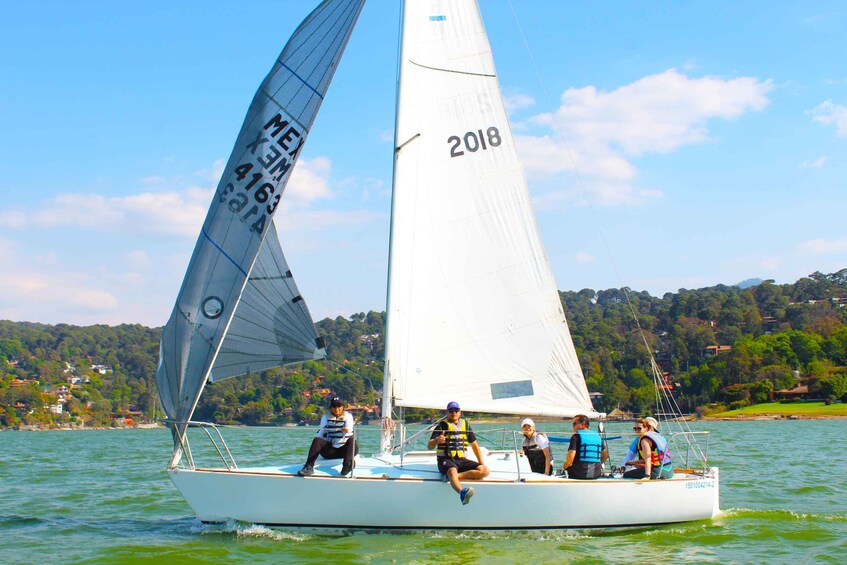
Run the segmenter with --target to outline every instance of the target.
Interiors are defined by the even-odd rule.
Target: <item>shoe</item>
[[[310,476],[314,474],[314,470],[312,466],[306,465],[300,470],[296,473],[300,476]]]
[[[343,475],[347,475],[351,473],[353,468],[355,467],[355,463],[353,462],[344,462],[342,466],[340,474]]]
[[[471,498],[474,494],[474,489],[471,487],[466,487],[461,489],[460,495],[460,499],[463,505],[467,505],[470,501]]]

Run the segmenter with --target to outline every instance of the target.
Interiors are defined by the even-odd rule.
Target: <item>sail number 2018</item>
[[[480,129],[476,131],[469,131],[462,136],[454,135],[449,137],[447,141],[450,146],[450,157],[456,157],[464,156],[466,152],[474,153],[480,150],[486,150],[490,147],[497,147],[501,145],[502,141],[498,128],[494,126],[490,126],[484,131]]]

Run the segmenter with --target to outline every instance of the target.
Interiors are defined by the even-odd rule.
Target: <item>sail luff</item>
[[[280,199],[365,0],[324,0],[297,28],[253,98],[203,225],[171,316],[163,331],[160,362],[157,374],[161,402],[170,421],[184,422],[189,419],[209,377],[228,330],[235,319],[238,303],[250,283],[249,276],[260,255],[279,255],[270,259],[269,266],[285,264],[272,221]],[[276,312],[273,318],[285,323],[299,324],[301,337],[317,331],[298,293],[287,312]],[[313,352],[321,349],[316,338],[311,346]],[[288,290],[297,291],[292,280]]]
[[[390,330],[391,318],[390,310],[392,302],[392,285],[391,280],[396,199],[395,194],[397,167],[397,157],[401,148],[401,142],[398,138],[398,125],[401,105],[401,92],[400,85],[403,54],[403,32],[406,9],[406,0],[402,1],[400,13],[400,36],[398,40],[398,58],[396,91],[395,120],[395,126],[393,147],[392,172],[391,212],[389,226],[389,242],[386,293],[386,311],[384,345],[385,351],[383,385],[383,395],[381,411],[383,423],[380,444],[380,453],[386,453],[390,451],[393,431],[393,380],[389,355],[389,342],[392,334]]]

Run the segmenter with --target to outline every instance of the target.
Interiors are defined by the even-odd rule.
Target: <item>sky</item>
[[[630,288],[655,295],[758,278],[789,284],[816,271],[828,273],[847,267],[847,5],[837,1],[652,1],[480,0],[480,4],[546,250],[560,290]],[[0,0],[0,295],[0,319],[76,325],[138,323],[157,328],[167,321],[211,198],[253,95],[290,35],[315,3],[304,0],[229,2]],[[279,236],[298,285],[316,320],[385,308],[399,13],[398,0],[368,0],[276,215]]]

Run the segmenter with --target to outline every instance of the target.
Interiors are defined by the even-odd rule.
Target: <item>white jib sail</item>
[[[170,318],[163,331],[157,380],[161,402],[170,421],[185,422],[190,418],[208,376],[215,380],[323,355],[312,320],[293,283],[278,242],[272,218],[365,0],[324,0],[297,28],[253,99],[213,199]],[[212,368],[217,356],[221,363]],[[182,433],[182,423],[175,432]]]
[[[387,346],[386,363],[396,405],[442,409],[449,400],[458,400],[464,410],[558,416],[595,415],[573,345],[548,260],[540,242],[527,186],[505,111],[487,37],[476,2],[407,1],[404,14],[396,137],[396,153],[390,260]]]

